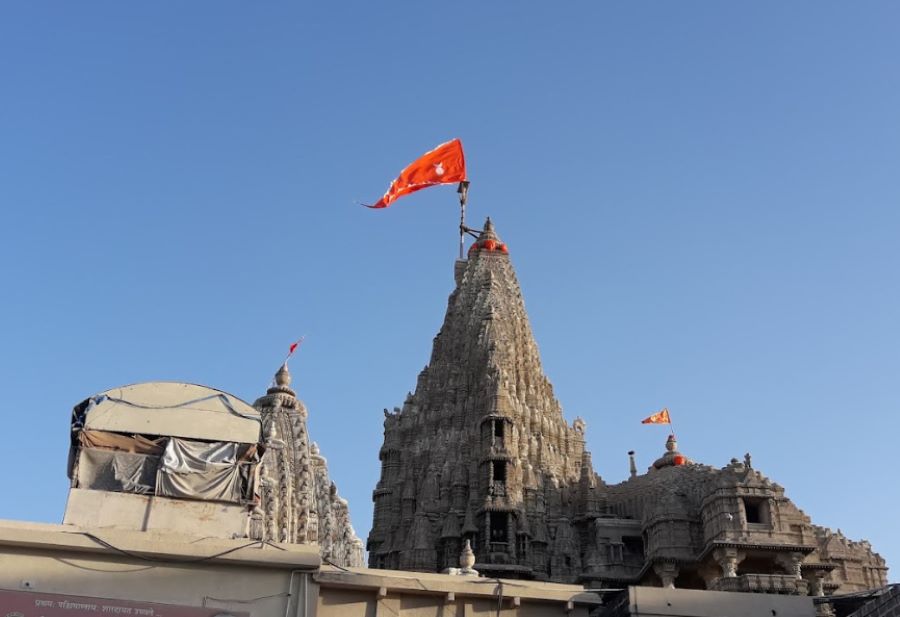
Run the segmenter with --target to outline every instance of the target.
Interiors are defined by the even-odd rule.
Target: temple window
[[[642,558],[644,551],[644,543],[642,538],[638,536],[625,536],[622,538],[624,549],[625,557],[631,557]]]
[[[524,534],[520,534],[518,538],[517,546],[517,550],[519,557],[523,558],[527,557],[528,551],[528,538]]]
[[[746,497],[742,498],[745,514],[747,524],[770,524],[768,508],[768,500],[763,498]]]
[[[496,461],[492,461],[492,472],[493,482],[495,483],[506,484],[506,461]]]
[[[489,512],[490,542],[505,543],[509,540],[508,539],[507,514],[503,512]]]

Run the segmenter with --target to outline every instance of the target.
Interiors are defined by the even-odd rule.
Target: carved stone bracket
[[[679,569],[676,564],[668,562],[660,562],[653,564],[654,571],[661,579],[663,588],[675,589],[674,582],[679,573]]]
[[[802,562],[804,558],[804,554],[797,552],[793,552],[788,554],[779,554],[776,558],[776,562],[784,568],[785,572],[793,576],[798,579],[802,579]]]

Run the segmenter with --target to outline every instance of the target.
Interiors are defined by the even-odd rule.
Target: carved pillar
[[[791,557],[791,572],[797,580],[802,580],[802,564],[803,556],[798,553],[793,553]]]
[[[804,558],[803,553],[793,552],[791,553],[778,555],[776,562],[784,568],[786,573],[797,579],[802,579],[802,562]]]
[[[654,564],[654,571],[661,579],[663,588],[674,589],[674,582],[679,573],[679,569],[676,564],[668,562],[660,562]]]
[[[721,568],[723,578],[733,578],[737,576],[737,566],[744,559],[744,554],[733,548],[721,548],[715,550],[713,554],[714,558]]]
[[[821,597],[825,595],[824,592],[824,579],[827,574],[823,571],[816,571],[815,575],[811,581],[812,593],[813,596]]]

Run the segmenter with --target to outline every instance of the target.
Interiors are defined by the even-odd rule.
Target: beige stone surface
[[[296,545],[266,545],[244,539],[230,540],[164,532],[147,532],[101,529],[87,529],[64,525],[24,524],[0,520],[0,589],[81,596],[191,606],[221,608],[223,612],[250,610],[253,615],[277,616],[314,614],[301,605],[304,595],[313,608],[315,599],[309,595],[309,578],[321,562],[315,547]]]
[[[143,531],[152,530],[167,530],[175,534],[204,535],[223,538],[242,537],[247,534],[248,520],[247,506],[216,502],[187,500],[85,489],[73,488],[69,492],[63,522],[68,525]]]

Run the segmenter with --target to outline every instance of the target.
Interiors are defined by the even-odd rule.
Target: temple
[[[567,422],[543,369],[508,250],[488,220],[465,260],[455,263],[456,284],[429,362],[402,407],[385,413],[380,479],[374,492],[374,524],[368,538],[370,568],[363,567],[363,546],[351,525],[347,501],[340,497],[307,426],[308,410],[295,392],[286,362],[277,372],[268,390],[252,405],[221,390],[189,383],[151,382],[119,387],[91,396],[74,407],[71,420],[70,489],[62,525],[0,520],[0,605],[9,617],[92,617],[99,614],[190,617],[473,616],[646,617],[766,615],[785,617],[886,617],[900,614],[900,585],[886,586],[886,562],[868,546],[816,525],[785,496],[784,489],[756,470],[749,453],[717,469],[680,453],[674,434],[646,473],[638,473],[633,456],[628,480],[608,485],[594,471],[585,444],[585,421]]]
[[[816,525],[785,496],[784,489],[754,468],[749,454],[718,469],[695,461],[680,453],[672,435],[661,457],[642,475],[633,467],[629,480],[609,486],[594,471],[585,444],[585,421],[568,422],[544,372],[507,247],[488,219],[465,259],[456,262],[455,285],[429,361],[401,408],[385,412],[380,478],[373,493],[374,520],[367,544],[370,568],[450,572],[467,543],[475,553],[474,570],[488,576],[584,584],[593,588],[631,585],[806,595],[847,593],[886,585],[886,563],[868,545]]]
[[[252,406],[230,394],[209,387],[175,382],[149,382],[117,388],[89,397],[73,409],[69,473],[71,484],[63,524],[82,527],[175,534],[195,534],[200,520],[205,536],[219,538],[247,538],[267,543],[316,546],[323,561],[343,567],[363,565],[363,546],[351,526],[348,506],[329,477],[326,461],[309,437],[307,427],[307,409],[290,387],[291,377],[286,364],[281,367],[267,393]]]

